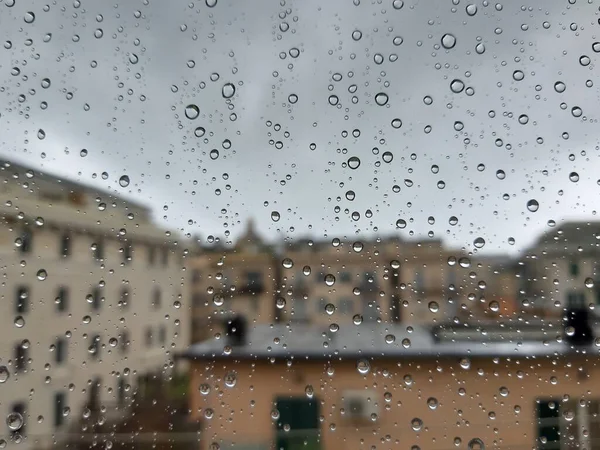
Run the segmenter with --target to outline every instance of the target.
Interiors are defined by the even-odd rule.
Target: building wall
[[[433,449],[465,448],[471,439],[480,438],[487,448],[516,449],[537,448],[536,400],[540,398],[556,398],[566,414],[571,408],[576,413],[579,400],[598,400],[597,382],[600,372],[596,360],[585,357],[532,359],[514,358],[494,360],[490,358],[471,360],[469,369],[464,369],[458,359],[422,360],[371,360],[371,370],[365,377],[356,370],[356,361],[340,362],[298,361],[288,365],[283,362],[195,362],[192,367],[191,409],[195,418],[206,423],[200,448],[207,449],[215,441],[225,449],[228,443],[237,442],[240,448],[268,448],[275,435],[275,422],[271,417],[276,396],[306,397],[307,384],[312,386],[315,398],[319,400],[322,419],[319,431],[322,449],[391,447]],[[369,391],[370,401],[376,405],[377,413],[375,419],[357,423],[347,419],[341,413],[344,403],[343,397],[350,390]],[[224,377],[232,371],[236,372],[237,381],[234,387],[226,387]],[[413,430],[412,421],[416,418],[424,423],[419,431]],[[210,386],[210,394],[204,395],[199,388],[203,382]],[[431,397],[438,406],[434,409],[428,407]],[[207,409],[214,411],[211,419],[205,419]],[[572,431],[580,440],[582,429]]]
[[[18,402],[26,404],[26,440],[20,444],[21,449],[50,445],[53,435],[68,431],[69,423],[81,420],[82,409],[88,400],[93,380],[100,380],[98,404],[107,406],[109,411],[116,406],[120,382],[126,397],[131,396],[140,377],[150,373],[167,374],[171,369],[174,353],[189,345],[189,298],[185,290],[182,251],[167,240],[163,231],[144,220],[144,214],[139,214],[134,222],[116,219],[117,214],[102,216],[102,222],[95,219],[96,210],[94,195],[81,193],[89,208],[89,219],[82,205],[55,204],[53,209],[30,192],[29,196],[12,191],[5,186],[2,190],[10,192],[14,203],[28,213],[21,220],[5,208],[0,226],[0,259],[2,266],[2,281],[0,285],[0,365],[8,368],[11,377],[0,386],[0,417],[6,417]],[[66,394],[64,406],[70,408],[62,426],[55,426],[55,396],[58,392]],[[26,226],[32,233],[31,247],[26,254],[16,244]],[[28,346],[24,371],[16,369],[15,346]],[[19,287],[27,287],[26,311],[18,312],[16,298]],[[55,300],[61,287],[68,289],[68,306],[61,312]],[[96,261],[91,247],[100,241],[100,235],[104,244],[104,260]],[[56,345],[59,338],[64,340],[65,350],[63,363],[56,362]],[[87,297],[99,286],[102,297],[96,310]],[[62,257],[62,237],[66,232],[70,237],[70,256]],[[89,350],[95,336],[99,336],[97,358]],[[121,250],[131,244],[131,260],[127,262]],[[5,424],[0,430],[0,438],[9,439],[9,431]],[[155,263],[149,264],[149,248],[155,248]],[[120,201],[117,209],[124,217],[127,210]],[[124,305],[121,293],[125,287],[129,293]],[[153,304],[157,289],[160,293],[160,304]],[[36,225],[36,216],[44,219],[43,225]],[[128,230],[125,236],[118,232],[122,228]],[[41,269],[46,272],[46,277],[39,277]],[[138,219],[142,232],[136,232]],[[169,256],[163,261],[163,252]],[[84,225],[89,222],[89,231]]]

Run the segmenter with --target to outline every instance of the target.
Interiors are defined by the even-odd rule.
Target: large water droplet
[[[363,375],[367,374],[370,370],[370,365],[369,361],[365,359],[362,359],[357,362],[357,369],[359,373]]]
[[[423,421],[419,418],[413,418],[411,421],[411,428],[415,431],[419,431],[421,430],[423,425]]]
[[[361,162],[361,161],[358,157],[354,156],[349,158],[347,163],[349,168],[354,169],[356,169],[360,166]]]
[[[126,187],[130,184],[130,180],[128,175],[122,175],[119,179],[119,185],[122,187]]]
[[[10,375],[10,373],[7,367],[8,366],[3,365],[1,366],[0,367],[0,383],[4,383],[9,379]]]
[[[381,92],[377,94],[376,93],[375,100],[376,104],[380,106],[383,106],[387,104],[389,100],[388,94]]]
[[[352,39],[355,41],[359,41],[362,37],[362,32],[359,30],[354,30],[352,33]]]
[[[539,204],[537,200],[533,199],[532,199],[528,201],[526,205],[528,210],[531,212],[535,212],[538,211],[539,207]]]
[[[477,237],[474,241],[474,243],[473,243],[476,248],[480,248],[484,247],[485,243],[485,242],[484,238],[480,237]]]
[[[554,85],[554,88],[557,93],[563,93],[566,89],[566,85],[565,83],[561,81],[557,81]]]
[[[45,269],[41,269],[37,272],[36,276],[37,275],[38,280],[43,281],[47,278],[47,272]]]
[[[231,388],[235,386],[237,382],[237,373],[234,371],[230,371],[225,375],[224,380],[225,386]]]
[[[473,438],[468,442],[467,447],[468,450],[485,450],[485,446],[482,440],[478,438]]]
[[[441,41],[442,46],[446,49],[452,49],[456,44],[456,38],[454,35],[447,33],[442,36]]]
[[[31,24],[32,23],[35,21],[35,14],[32,12],[30,11],[25,14],[24,19],[25,23]]]
[[[22,416],[20,413],[16,412],[12,412],[7,415],[6,421],[8,428],[12,431],[16,431],[20,429],[23,425],[24,421]]]
[[[459,79],[453,79],[450,84],[450,88],[453,93],[460,93],[464,90],[465,86],[464,82]]]
[[[465,10],[468,16],[474,16],[477,12],[477,6],[474,4],[470,4],[466,6]]]
[[[222,96],[226,99],[228,99],[234,96],[236,91],[235,86],[231,83],[227,83],[223,85],[222,90]]]
[[[196,119],[199,115],[200,111],[197,105],[193,104],[189,104],[185,109],[185,115],[188,119],[192,120]]]
[[[271,214],[271,218],[273,222],[278,222],[280,219],[280,213],[277,211],[272,211]]]
[[[336,280],[335,276],[332,274],[327,274],[324,279],[326,285],[328,286],[332,286],[335,284]]]

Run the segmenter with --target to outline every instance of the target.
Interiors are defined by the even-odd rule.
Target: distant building
[[[560,320],[566,308],[583,307],[595,309],[600,303],[600,222],[565,222],[554,227],[542,235],[532,247],[528,249],[521,265],[523,312],[543,318]]]
[[[151,221],[149,210],[109,192],[104,192],[15,164],[1,163],[0,168],[0,216],[2,229],[0,240],[3,280],[0,291],[0,416],[6,418],[12,411],[21,414],[25,421],[19,430],[1,429],[0,439],[21,439],[20,449],[49,446],[66,432],[70,423],[80,420],[84,409],[99,410],[108,415],[117,408],[123,410],[135,389],[143,389],[144,380],[163,376],[171,371],[175,353],[189,344],[189,317],[183,267],[183,248]]]
[[[299,324],[251,327],[246,336],[230,336],[192,345],[185,355],[191,360],[190,408],[193,418],[204,423],[200,450],[219,448],[244,450],[291,449],[324,450],[346,448],[366,448],[445,449],[458,448],[542,449],[593,448],[600,437],[600,395],[595,388],[600,372],[598,349],[589,340],[581,347],[567,343],[561,330],[543,329],[481,330],[475,335],[461,334],[446,336],[422,326],[407,327],[394,324],[343,324],[334,332],[326,326]]]

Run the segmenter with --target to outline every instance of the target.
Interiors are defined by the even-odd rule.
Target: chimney
[[[569,329],[568,335],[565,331],[565,339],[568,344],[579,347],[591,345],[593,343],[594,339],[593,331],[590,322],[589,309],[584,307],[574,307],[572,308],[567,308],[565,320],[565,329]]]
[[[244,346],[247,342],[247,327],[245,318],[241,316],[236,316],[227,322],[226,328],[226,332],[230,345],[235,346]]]

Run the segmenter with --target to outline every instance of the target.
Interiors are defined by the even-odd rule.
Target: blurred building
[[[443,246],[441,240],[406,241],[396,237],[365,240],[315,240],[303,239],[268,245],[257,233],[251,222],[246,232],[233,247],[218,246],[206,248],[187,262],[192,274],[193,306],[193,341],[197,342],[222,332],[230,319],[236,315],[245,316],[249,324],[298,323],[329,324],[334,327],[347,323],[399,323],[416,325],[477,321],[492,321],[513,316],[517,310],[517,281],[515,264],[508,258],[476,258]]]
[[[216,246],[203,248],[198,255],[186,261],[187,270],[191,271],[190,284],[192,299],[192,341],[195,342],[206,339],[224,331],[228,322],[235,316],[241,315],[247,318],[251,324],[264,324],[273,322],[275,315],[275,301],[279,277],[279,268],[273,247],[264,242],[255,230],[253,222],[249,222],[245,234],[241,236],[233,247]]]
[[[532,333],[525,329],[481,331],[475,336],[444,336],[423,326],[406,327],[392,324],[363,324],[356,326],[347,323],[334,332],[325,326],[299,324],[251,327],[246,336],[232,335],[229,340],[214,339],[191,346],[186,355],[191,361],[190,408],[194,418],[205,423],[200,449],[264,450],[273,448],[323,450],[350,447],[366,448],[449,449],[455,448],[546,449],[596,448],[600,438],[600,395],[595,388],[600,373],[598,351],[589,338],[581,347],[566,342],[563,331],[539,328]]]
[[[583,307],[595,308],[600,301],[600,283],[596,282],[600,268],[600,222],[566,222],[545,232],[527,252],[521,263],[523,310],[531,315],[548,320],[560,320],[566,308]]]
[[[110,192],[104,192],[14,164],[2,163],[0,167],[1,222],[0,249],[4,279],[0,287],[0,416],[14,418],[13,429],[3,428],[0,438],[22,441],[19,448],[44,447],[61,438],[71,422],[81,420],[83,410],[98,411],[108,416],[115,411],[123,411],[131,394],[148,380],[170,372],[175,352],[186,347],[189,341],[189,314],[184,307],[183,251],[165,231],[152,223],[149,210]]]

